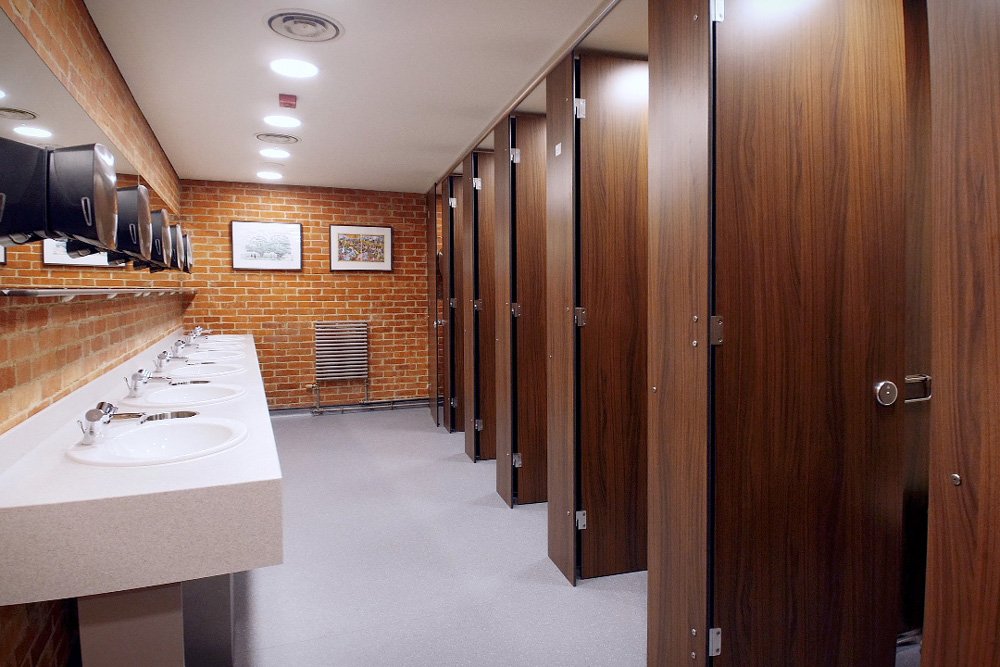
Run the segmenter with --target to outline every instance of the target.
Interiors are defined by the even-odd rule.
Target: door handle
[[[905,377],[906,385],[906,397],[904,401],[906,404],[913,403],[928,402],[932,397],[932,378],[927,374],[912,374]]]
[[[891,381],[883,380],[875,383],[874,390],[876,401],[883,406],[893,406],[898,398],[899,392],[897,385]]]

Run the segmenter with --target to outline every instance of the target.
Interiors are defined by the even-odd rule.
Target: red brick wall
[[[179,188],[178,177],[145,118],[92,20],[83,0],[0,0],[0,6],[49,68],[97,125],[161,196],[172,210],[179,210]]]
[[[426,219],[424,195],[325,188],[194,181],[182,181],[182,225],[194,234],[197,250],[194,274],[186,285],[200,290],[184,319],[188,326],[199,324],[220,332],[252,333],[256,338],[269,405],[273,408],[306,407],[315,400],[307,386],[314,383],[313,346],[314,321],[369,320],[371,349],[370,400],[427,398],[429,387],[426,330]],[[303,227],[303,271],[297,272],[232,270],[231,265],[230,224],[233,220],[301,223]],[[330,224],[384,226],[393,228],[393,272],[330,272]],[[364,398],[363,381],[321,382],[322,404],[360,403]]]
[[[17,424],[104,373],[181,325],[184,308],[190,297],[180,296],[123,296],[110,300],[104,297],[77,297],[66,304],[52,298],[0,298],[0,406],[0,434]]]

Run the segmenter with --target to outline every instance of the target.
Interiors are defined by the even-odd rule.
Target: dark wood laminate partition
[[[429,381],[428,403],[432,418],[436,426],[440,426],[438,368],[441,361],[438,357],[438,331],[439,307],[438,294],[437,221],[437,205],[438,199],[436,188],[431,188],[426,195],[427,221],[426,239],[427,247],[428,336],[428,348],[427,353]]]
[[[576,534],[574,513],[577,507],[576,473],[575,328],[573,322],[575,271],[575,125],[573,113],[574,87],[574,60],[569,56],[546,77],[547,133],[546,258],[546,332],[548,359],[547,377],[548,489],[548,555],[571,583],[576,583]]]
[[[547,482],[545,287],[545,190],[546,168],[545,119],[543,115],[518,113],[499,125],[493,135],[498,159],[496,173],[497,219],[497,286],[498,290],[496,367],[497,415],[497,491],[510,506],[545,501]],[[511,143],[519,150],[519,161],[515,163],[510,160]],[[519,455],[522,467],[514,468],[514,453]],[[512,305],[520,315],[513,316]]]
[[[877,404],[872,386],[883,379],[905,387],[905,200],[907,144],[903,6],[896,0],[822,0],[768,5],[750,0],[729,0],[724,21],[716,25],[716,140],[715,313],[724,319],[724,343],[714,351],[714,626],[723,628],[724,648],[714,665],[893,665],[897,630],[903,484],[903,401],[887,407]]]
[[[547,228],[549,377],[548,394],[549,449],[550,555],[570,580],[645,569],[646,559],[646,324],[647,174],[648,70],[646,62],[598,53],[581,53],[574,62],[558,66],[548,78],[548,223]],[[578,120],[574,115],[573,99],[585,99],[586,110]],[[575,511],[586,512],[586,526],[576,530]]]
[[[595,53],[582,53],[578,60],[578,96],[586,100],[586,116],[579,121],[578,304],[586,309],[586,325],[579,327],[579,500],[587,515],[587,528],[580,531],[579,573],[585,578],[645,569],[647,560],[646,379],[646,299],[642,287],[646,285],[647,266],[648,170],[648,63]]]
[[[516,319],[517,407],[517,451],[521,454],[522,466],[517,472],[517,503],[522,504],[545,502],[547,497],[546,318],[546,119],[543,115],[518,113],[514,117],[516,128],[516,145],[520,151],[520,161],[516,166],[516,254],[517,262],[516,301],[522,314]]]
[[[927,0],[930,47],[933,188],[931,206],[933,249],[933,392],[931,428],[929,547],[925,625],[924,664],[933,667],[1000,664],[1000,595],[1000,459],[1000,409],[1000,243],[1000,118],[997,114],[1000,99],[1000,3],[980,0]],[[958,487],[950,476],[960,475]]]
[[[649,495],[648,662],[650,666],[687,665],[703,667],[707,664],[708,596],[708,481],[709,347],[708,343],[711,176],[711,33],[707,0],[651,0],[649,7],[649,66],[650,88],[648,344],[649,348],[648,439]]]
[[[464,374],[463,325],[462,310],[458,308],[463,278],[461,268],[462,255],[460,242],[462,201],[461,192],[461,176],[453,175],[442,181],[441,205],[443,224],[443,248],[442,267],[444,291],[445,332],[444,371],[444,424],[450,432],[462,431],[464,427],[464,396],[462,391]]]
[[[496,491],[510,508],[514,506],[515,472],[513,465],[515,407],[513,333],[511,302],[513,273],[512,238],[512,174],[514,167],[511,160],[511,119],[507,118],[494,127],[494,149],[497,161],[495,166],[496,232],[496,341],[495,345],[496,363],[494,381],[496,404]]]
[[[464,323],[464,350],[465,364],[464,377],[466,452],[472,461],[496,458],[496,411],[494,393],[495,355],[495,225],[494,164],[492,153],[477,151],[468,156],[463,167],[464,208],[462,217],[463,287],[461,305]]]

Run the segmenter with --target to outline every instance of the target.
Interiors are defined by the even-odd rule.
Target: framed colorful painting
[[[353,270],[370,271],[392,271],[392,231],[391,227],[343,226],[331,225],[331,271]]]

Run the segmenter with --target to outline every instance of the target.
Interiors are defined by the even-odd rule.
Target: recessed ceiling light
[[[279,180],[283,177],[279,172],[265,170],[265,171],[257,171],[257,177],[262,179],[269,180]]]
[[[263,118],[264,122],[272,126],[282,128],[293,128],[301,126],[301,121],[295,118],[288,116],[273,115]]]
[[[14,132],[15,132],[23,136],[34,138],[47,138],[52,137],[52,132],[41,128],[26,126],[19,126],[14,128]]]
[[[2,90],[0,90],[0,99],[2,99],[6,97],[7,96],[6,93]]]
[[[267,158],[278,159],[282,159],[287,158],[291,155],[289,152],[281,149],[271,148],[266,148],[259,151],[260,155]]]
[[[319,71],[318,67],[308,62],[294,59],[279,59],[271,62],[270,65],[271,70],[280,75],[295,78],[306,78],[315,76]]]

